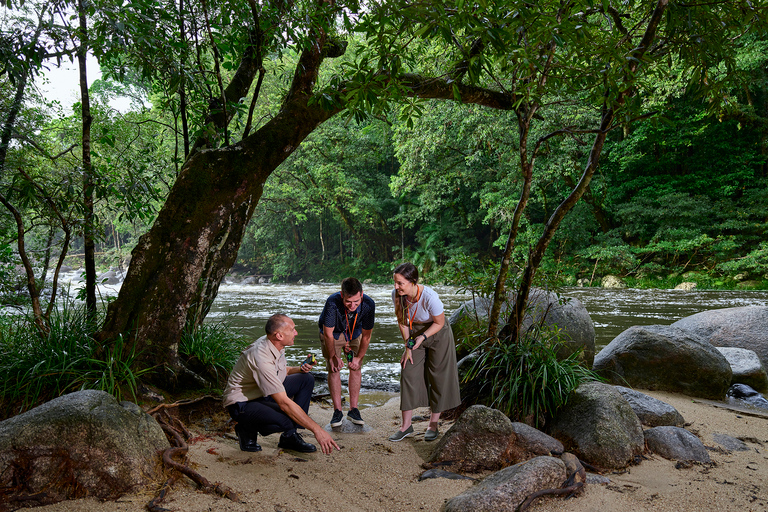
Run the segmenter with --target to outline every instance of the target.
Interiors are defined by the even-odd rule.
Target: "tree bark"
[[[626,87],[619,93],[614,105],[605,109],[584,170],[579,182],[569,195],[557,208],[547,222],[542,234],[530,255],[519,284],[512,313],[500,337],[514,341],[518,339],[530,292],[536,272],[547,248],[565,215],[572,209],[585,192],[597,168],[608,132],[612,129],[617,109],[623,105],[632,93],[632,88]],[[632,59],[629,69],[630,75],[634,75],[644,56],[655,39],[659,25],[668,6],[668,0],[658,0],[639,45],[632,53]]]
[[[95,319],[97,306],[96,297],[96,290],[94,204],[94,183],[93,168],[91,158],[91,130],[92,120],[87,79],[87,55],[89,48],[89,43],[86,10],[82,0],[78,0],[79,32],[79,45],[77,53],[81,98],[82,130],[82,155],[83,177],[82,185],[84,214],[83,227],[86,303],[86,311],[91,319]]]
[[[109,306],[105,322],[97,337],[104,342],[129,331],[147,364],[165,364],[171,385],[177,384],[185,369],[178,356],[178,343],[188,320],[201,323],[217,293],[220,282],[235,261],[245,228],[262,193],[263,184],[269,176],[299,145],[314,129],[337,112],[323,109],[317,105],[307,105],[308,94],[315,82],[322,58],[318,47],[303,52],[291,90],[277,116],[236,145],[215,149],[197,149],[188,159],[150,231],[141,237],[132,254],[131,263],[117,299]]]

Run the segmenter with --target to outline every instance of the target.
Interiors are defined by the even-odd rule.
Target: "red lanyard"
[[[416,307],[412,315],[410,312],[410,306],[406,306],[409,323],[409,336],[412,336],[412,326],[413,320],[418,310],[419,305],[418,304],[422,290],[418,288],[417,284],[417,295],[415,305],[416,303]],[[407,295],[406,296],[406,304],[408,304]]]
[[[358,312],[356,310],[355,314],[355,318],[353,322],[351,331],[350,332],[349,322],[348,320],[349,316],[347,312],[345,307],[345,313],[344,315],[346,323],[347,335],[347,342],[349,343],[352,339],[352,335],[354,334],[354,330],[356,325],[356,321],[358,316]]]

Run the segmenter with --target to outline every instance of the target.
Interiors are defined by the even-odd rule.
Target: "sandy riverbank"
[[[264,451],[254,454],[240,451],[236,440],[196,427],[201,438],[190,445],[190,458],[196,470],[212,482],[221,482],[238,491],[242,504],[198,492],[190,481],[177,483],[163,506],[169,510],[189,512],[217,511],[320,512],[384,511],[389,512],[438,511],[445,501],[473,485],[471,480],[430,479],[419,482],[418,478],[434,444],[425,442],[421,434],[394,444],[386,439],[399,424],[399,402],[396,398],[381,406],[365,409],[361,412],[371,430],[365,434],[339,433],[333,435],[342,449],[329,456],[318,453],[306,455],[278,450],[278,435],[258,438]],[[647,453],[647,460],[623,473],[606,473],[611,482],[607,485],[589,485],[581,496],[564,501],[560,498],[541,498],[529,510],[534,512],[615,510],[640,511],[768,511],[768,417],[758,417],[722,408],[678,394],[651,392],[649,394],[674,406],[690,424],[687,428],[698,435],[709,450],[713,463],[682,467],[671,461]],[[142,511],[153,493],[127,495],[116,502],[101,502],[89,499],[66,502],[37,509],[47,512],[81,511],[85,512]],[[730,451],[723,449],[712,437],[718,433],[744,440],[748,451]],[[313,404],[310,415],[322,425],[328,424],[331,410]],[[423,434],[427,422],[415,423],[416,433]],[[440,428],[444,432],[451,425],[447,423]],[[428,409],[416,413],[426,416]],[[314,441],[309,433],[304,439]]]

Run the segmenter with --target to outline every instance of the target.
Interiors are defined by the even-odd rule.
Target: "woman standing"
[[[443,305],[436,292],[428,287],[418,284],[418,269],[411,263],[403,263],[396,268],[393,275],[395,288],[392,293],[399,327],[406,346],[401,359],[401,397],[402,425],[388,440],[399,441],[414,434],[411,418],[414,408],[427,406],[431,408],[430,422],[425,434],[425,441],[434,441],[438,435],[438,422],[441,412],[460,405],[460,395],[455,346],[452,330],[446,320]]]

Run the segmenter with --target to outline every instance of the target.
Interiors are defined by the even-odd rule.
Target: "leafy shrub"
[[[4,340],[0,348],[0,374],[4,375],[0,383],[0,403],[4,414],[12,415],[20,413],[42,403],[67,393],[85,389],[99,389],[114,395],[119,400],[130,397],[135,400],[139,377],[151,369],[138,369],[137,362],[139,355],[121,336],[110,345],[101,346],[91,337],[96,323],[88,318],[83,306],[65,306],[53,310],[50,323],[50,331],[46,336],[41,335],[31,319],[21,316],[10,318],[0,324],[0,339]]]
[[[195,329],[188,327],[182,335],[179,347],[179,354],[185,358],[187,364],[191,370],[211,380],[214,384],[223,385],[226,381],[229,372],[236,362],[242,350],[252,342],[234,329],[226,317],[222,321],[204,323]]]
[[[488,339],[480,343],[474,353],[476,357],[473,364],[463,378],[481,403],[499,409],[515,421],[522,421],[540,427],[561,407],[565,405],[571,392],[583,382],[600,379],[595,373],[580,364],[581,353],[576,352],[564,359],[558,361],[557,352],[564,343],[559,328],[537,325],[522,335],[518,342]]]

